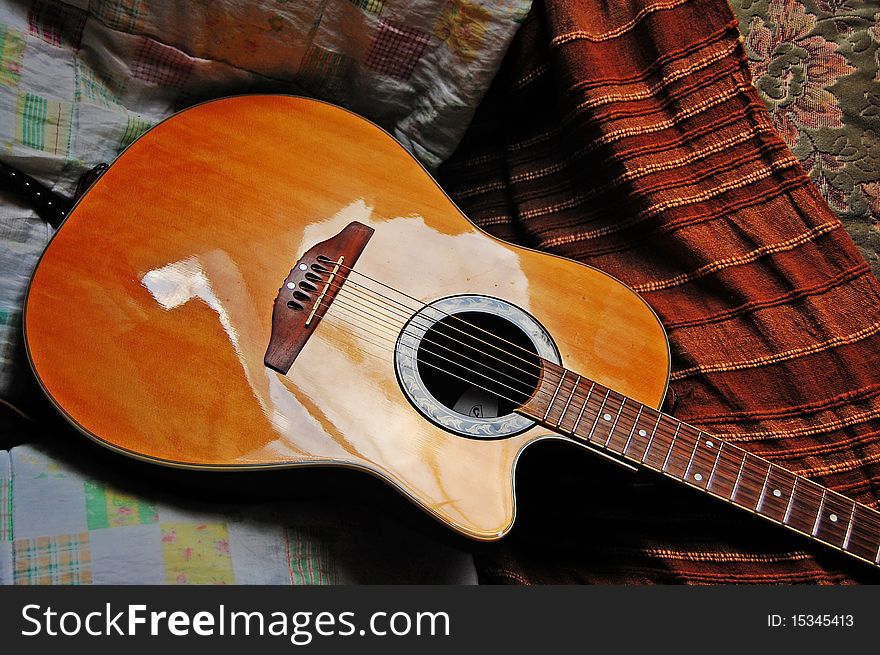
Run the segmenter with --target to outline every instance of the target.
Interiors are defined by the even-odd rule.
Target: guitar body
[[[667,388],[669,347],[657,316],[638,295],[610,276],[586,266],[498,241],[471,225],[423,168],[384,131],[350,112],[317,101],[285,96],[246,96],[201,104],[164,121],[128,148],[74,208],[49,245],[34,276],[26,302],[25,329],[29,360],[45,392],[77,429],[102,444],[128,455],[177,467],[228,469],[330,465],[353,467],[381,477],[453,529],[479,540],[499,539],[511,528],[515,513],[513,476],[517,458],[528,444],[554,434],[538,425],[504,438],[473,438],[456,434],[427,419],[404,394],[393,359],[401,321],[383,323],[378,312],[368,329],[359,329],[359,315],[334,305],[314,330],[286,375],[263,362],[272,332],[273,304],[285,279],[303,253],[356,221],[374,230],[354,269],[423,303],[464,293],[500,299],[519,307],[539,322],[554,341],[560,364],[647,405],[659,407]]]

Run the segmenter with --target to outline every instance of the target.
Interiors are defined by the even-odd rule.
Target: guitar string
[[[481,355],[491,358],[530,376],[539,376],[543,368],[535,360],[538,354],[495,334],[487,331],[456,314],[451,314],[429,305],[424,305],[422,309],[429,308],[444,318],[436,319],[420,314],[402,303],[397,303],[404,309],[388,308],[395,313],[394,320],[401,321],[400,325],[410,323],[420,329],[427,330],[432,328],[440,335],[466,347]],[[497,343],[493,343],[457,325],[457,323],[468,328],[479,329],[501,343],[509,343],[518,347],[530,357],[530,360],[510,352]],[[368,303],[373,302],[357,290],[362,289],[377,295],[375,291],[353,282],[356,289],[347,289],[341,286],[339,292],[363,299]],[[449,334],[449,331],[453,331],[505,356],[504,360],[497,355],[484,351]],[[526,364],[531,370],[527,370],[521,366],[510,361],[511,358]],[[391,323],[394,329],[400,329],[399,325]]]
[[[382,299],[403,307],[407,312],[415,313],[429,307],[433,310],[455,321],[463,322],[469,327],[475,328],[481,332],[511,346],[529,355],[533,354],[520,345],[498,336],[487,330],[464,320],[454,314],[450,314],[431,305],[426,304],[414,297],[408,294],[343,264],[337,264],[342,268],[398,294],[416,303],[417,307],[411,307],[387,296],[374,291],[373,293]],[[318,255],[317,259],[336,267],[337,263],[322,255]],[[526,362],[534,367],[534,363],[513,353],[502,351],[506,354]],[[341,284],[348,282],[358,287],[364,287],[346,277]]]
[[[474,328],[497,339],[523,351],[530,355],[534,356],[534,354],[521,346],[508,340],[498,336],[481,327],[468,322],[454,315],[450,315],[435,307],[426,305],[417,299],[386,284],[362,273],[350,267],[340,264],[340,267],[357,274],[392,291],[410,299],[422,305],[423,308],[428,307],[454,320],[458,320],[469,327]],[[705,459],[707,464],[710,458],[713,464],[712,468],[717,472],[719,466],[724,460],[720,455],[713,458],[711,453],[704,454],[698,449],[699,441],[701,436],[712,436],[704,433],[698,429],[683,423],[679,422],[681,424],[677,427],[686,426],[692,430],[697,430],[697,434],[694,439],[693,444],[694,442],[693,452],[687,463],[684,465],[688,468],[682,474],[683,477],[689,470],[693,469],[693,465],[700,459]],[[337,287],[340,291],[340,293],[347,290],[342,285],[346,282],[356,286],[361,287],[368,291],[372,294],[412,311],[414,310],[403,303],[392,299],[378,292],[355,282],[349,279],[344,279]],[[540,369],[540,365],[537,365],[532,362],[507,351],[503,350],[496,345],[485,341],[476,337],[472,334],[468,334],[469,337],[481,342],[505,354],[512,356],[525,362],[531,366]],[[730,449],[731,447],[742,453],[742,460],[739,466],[738,478],[742,475],[747,461],[750,456],[748,452],[732,444],[728,444]],[[824,497],[828,491],[838,497],[838,501],[848,505],[852,505],[854,501],[830,489],[826,490],[819,485],[814,485],[823,489],[822,496]],[[679,457],[672,457],[672,452],[671,451],[675,446],[675,441],[678,430],[676,432],[669,443],[667,462],[664,462],[664,469],[668,464],[670,460],[677,460]],[[769,480],[769,476],[773,469],[774,465],[768,461],[762,458],[758,458],[762,463],[766,462],[768,466],[768,471],[766,475],[764,486],[766,487],[766,481]],[[785,470],[785,471],[799,480],[803,479],[805,483],[815,484],[808,479],[776,466],[777,470]],[[625,416],[623,409],[623,404],[625,404],[625,398],[622,396],[620,401],[622,404],[619,408],[618,421],[621,416]],[[659,418],[658,421],[658,426],[653,432],[652,439],[656,440],[657,435],[663,433],[659,428]],[[319,260],[323,259],[323,263],[336,266],[336,264],[327,258],[322,256]],[[761,492],[759,492],[759,496],[756,500],[756,504],[760,504],[762,499],[761,496]],[[672,476],[685,482],[691,484],[690,482],[682,477]],[[812,490],[813,497],[817,497],[819,494],[818,490]],[[795,511],[795,507],[793,506],[789,508],[789,516]],[[520,403],[511,399],[507,398],[505,399],[518,405],[522,403]],[[472,371],[483,377],[489,379],[486,375],[482,374],[477,371]],[[461,368],[466,368],[456,362],[450,362]],[[495,393],[500,396],[502,395],[494,391],[485,389],[491,393]],[[735,487],[731,492],[732,497],[737,490]],[[756,508],[750,511],[760,514],[757,510],[757,505]],[[561,387],[561,380],[558,374],[556,375]],[[499,382],[496,380],[495,382],[504,386],[509,386]],[[633,418],[630,410],[628,418]],[[679,421],[673,417],[668,417],[677,422]],[[852,530],[850,536],[850,542],[852,539],[852,533],[855,530]],[[720,438],[714,437],[713,438],[723,442]],[[822,510],[822,503],[820,503],[819,510]],[[477,384],[472,381],[467,381],[471,384]],[[552,369],[545,372],[553,373]],[[752,458],[757,458],[757,456],[751,455]],[[613,393],[609,389],[608,394]],[[607,448],[608,442],[607,440],[605,445]],[[467,334],[461,330],[457,331]],[[472,347],[477,353],[479,351]],[[584,398],[586,402],[590,399]],[[517,368],[522,371],[520,367],[514,367]],[[455,375],[451,373],[447,371],[448,374]],[[572,401],[574,397],[574,394],[572,394]],[[652,445],[649,441],[648,446]],[[730,499],[732,503],[737,504]],[[545,395],[549,395],[548,391]],[[475,385],[484,388],[480,385]],[[633,425],[633,430],[636,428]],[[483,353],[482,354],[487,355],[487,353]],[[425,362],[426,364],[430,365],[429,363]],[[598,424],[598,417],[596,420]],[[432,353],[436,356],[436,353]],[[434,368],[438,368],[435,365]],[[496,371],[502,373],[504,372]]]
[[[728,473],[738,472],[738,479],[745,466],[746,458],[750,457],[756,460],[756,456],[751,455],[739,447],[732,446],[742,454],[742,457],[738,457],[732,460],[726,460],[723,449],[721,450],[721,454],[711,457],[713,464],[717,461],[717,466],[713,467],[717,473],[724,470],[724,465],[729,464],[731,465],[726,469]],[[811,523],[817,518],[814,513],[793,503],[786,514],[788,522],[781,520],[777,521],[792,528],[792,517],[799,517]],[[873,540],[867,532],[867,528],[861,528],[857,525],[854,525],[850,532],[848,544],[861,540],[873,545]],[[719,496],[720,498],[754,513],[763,516],[768,516],[761,513],[757,508],[765,494],[759,492],[757,497],[755,497],[756,507],[752,508],[748,506],[743,505],[732,499],[736,488],[734,487],[731,491],[730,497],[726,498]],[[514,403],[513,399],[507,398],[495,391],[487,389],[480,384],[437,366],[426,362],[427,365],[451,375],[468,383],[484,389]],[[364,329],[363,324],[339,316],[334,309],[332,317],[340,320],[359,329],[363,330],[375,336],[379,336],[387,341],[391,341],[387,334],[381,334]],[[803,499],[803,495],[812,496],[813,500],[820,498],[826,493],[824,489],[821,494],[818,489],[809,487],[798,489],[798,498]],[[758,478],[758,484],[764,484],[759,481],[765,477],[763,471],[763,464],[770,466],[776,466],[765,460],[758,460],[761,464],[761,472]],[[793,473],[787,471],[790,475],[795,476],[798,480],[811,485],[819,486],[808,479]],[[839,494],[835,494],[846,504],[849,505],[848,510],[852,511],[853,501]],[[675,459],[680,463],[685,462],[681,468],[687,468],[687,461],[682,456],[668,459]],[[590,440],[585,438],[582,435],[574,434],[572,436],[578,437],[591,444]],[[667,474],[678,480],[688,482],[681,477],[670,474]],[[669,447],[670,449],[674,447],[674,438]],[[789,493],[793,493],[795,489],[791,489]],[[819,505],[817,505],[816,509],[818,514]],[[751,461],[752,465],[759,463]],[[812,534],[805,533],[809,536],[814,537]],[[406,346],[415,349],[413,346]],[[655,438],[655,443],[659,442]],[[792,484],[794,487],[794,482],[792,479]],[[828,491],[836,493],[829,489]],[[705,433],[699,432],[706,436]],[[669,451],[668,448],[664,453]],[[688,426],[695,430],[692,426]],[[797,531],[803,532],[801,529]]]
[[[695,469],[698,473],[700,469],[714,468],[715,461],[715,455],[711,452],[705,452],[699,448],[696,452],[692,462],[691,463],[690,469]],[[717,439],[723,441],[719,438],[704,432],[693,426],[687,426],[698,433],[695,435],[693,434],[689,435],[693,438],[693,442],[696,442],[697,439],[703,439],[703,441],[711,441]],[[640,404],[636,402],[636,407],[631,410],[622,411],[618,420],[621,418],[630,420],[634,420],[638,416],[635,410],[637,410]],[[476,351],[476,348],[475,348],[469,344],[464,344],[463,342],[453,339],[453,340],[473,349]],[[748,453],[745,450],[738,447],[735,448],[741,453]],[[478,371],[474,371],[483,378],[487,377],[486,375]],[[457,362],[453,363],[461,368],[461,364]],[[622,399],[617,402],[623,403],[626,401]],[[729,443],[728,448],[732,447],[734,445]],[[573,396],[571,402],[574,402],[575,398]],[[546,392],[545,395],[550,395],[550,392]],[[678,421],[673,417],[669,417],[673,419],[671,420]],[[512,376],[508,375],[506,376],[514,379]],[[522,368],[516,367],[520,370],[524,370]],[[517,389],[518,392],[523,393],[522,391]],[[362,308],[363,304],[358,303]],[[484,365],[486,368],[490,368],[488,366]],[[632,430],[635,431],[635,425]],[[500,373],[505,374],[501,370]],[[451,351],[451,349],[447,348],[446,349]],[[705,466],[700,466],[701,463]],[[362,314],[366,312],[361,311]],[[424,339],[426,340],[430,342],[430,340]],[[498,359],[496,356],[494,359]],[[504,385],[509,387],[510,389],[509,385]],[[344,291],[344,286],[342,290]],[[481,364],[481,362],[477,362]],[[668,437],[668,431],[667,434]]]
[[[454,337],[445,332],[446,328],[451,327],[458,332],[478,342],[487,344],[504,354],[509,353],[495,345],[480,339],[455,326],[451,326],[437,321],[432,323],[430,318],[413,314],[404,313],[391,307],[386,307],[396,313],[392,320],[379,323],[378,318],[360,308],[367,307],[373,311],[375,304],[363,294],[349,290],[344,286],[331,284],[330,286],[337,289],[337,296],[328,303],[322,301],[320,306],[329,307],[336,301],[351,305],[340,299],[344,296],[346,300],[351,299],[365,317],[373,322],[417,338],[418,334],[406,330],[406,325],[411,325],[426,332],[431,328],[435,328],[437,335],[459,344],[481,355],[488,357],[530,376],[537,377],[541,371],[541,367],[533,361],[526,361],[535,371],[532,373],[493,354],[481,351],[475,346]],[[492,368],[487,364],[478,360],[470,359],[471,363],[482,366],[506,377],[518,383],[526,384],[529,388],[527,392],[516,388],[515,392],[524,394],[523,403],[531,396],[534,385],[523,381],[504,371]],[[422,340],[440,347],[451,352],[457,352],[453,349],[433,341],[425,336]],[[366,305],[358,301],[363,299],[370,304]],[[418,322],[422,320],[430,322],[428,324]],[[466,325],[474,325],[466,321],[462,322]],[[527,351],[534,357],[538,355]],[[476,371],[482,377],[488,377]],[[395,320],[400,322],[395,325]],[[367,287],[361,287],[371,291]],[[386,312],[385,316],[389,316]]]
[[[668,460],[681,464],[683,471],[681,475],[668,474],[671,476],[686,483],[691,483],[684,476],[689,471],[700,470],[700,463],[702,459],[707,468],[701,469],[705,471],[713,470],[715,476],[726,472],[730,474],[737,473],[737,478],[740,478],[745,469],[747,463],[753,467],[760,463],[761,470],[751,480],[755,485],[759,484],[765,486],[775,465],[765,460],[759,458],[738,447],[728,443],[728,454],[732,446],[740,455],[732,459],[722,449],[718,455],[711,452],[703,452],[697,448],[698,444],[697,440],[710,441],[703,437],[712,437],[712,439],[718,439],[703,432],[692,426],[688,426],[688,428],[697,432],[696,435],[691,434],[693,441],[691,441],[694,450],[693,457],[685,460],[683,455],[670,456]],[[443,371],[452,376],[474,385],[498,396],[516,405],[521,404],[520,402],[501,394],[496,390],[491,390],[483,385],[435,365],[425,362],[425,364],[435,369]],[[766,495],[763,493],[764,489],[754,498],[756,504],[755,508],[748,507],[731,499],[737,488],[732,488],[730,494],[731,498],[725,498],[730,502],[746,509],[760,515],[764,515],[757,509],[762,500],[766,500]],[[807,509],[803,509],[794,503],[786,515],[791,523],[791,519],[799,517],[812,520],[815,518],[812,513],[806,514]],[[657,429],[654,435],[654,445],[666,445],[668,446],[664,452],[669,452],[676,446],[675,433],[669,442],[664,442],[662,429]],[[805,496],[812,496],[813,500],[820,498],[825,492],[820,493],[818,489],[813,488],[811,481],[810,486],[804,487],[802,486],[798,493],[798,498],[803,500]],[[857,542],[860,539],[870,539],[862,534],[863,530],[856,526],[850,531],[849,543],[854,543],[854,538]],[[436,353],[431,353],[439,358],[448,361],[455,366],[469,370],[460,363],[449,360],[440,356]],[[390,342],[393,340],[393,335],[370,332],[372,334],[385,339]],[[841,495],[837,494],[842,503],[849,505],[851,511],[853,501]],[[808,479],[793,473],[786,471],[792,476],[802,479],[805,483],[809,483]],[[362,324],[346,320],[346,322],[356,327],[364,329]],[[487,379],[491,379],[481,372],[471,370],[468,372],[473,372]],[[668,461],[664,463],[663,469],[668,469],[669,461]],[[763,468],[765,462],[768,468],[765,474]],[[573,436],[583,439],[583,435],[575,434]],[[635,432],[636,424],[633,424],[631,431]],[[684,448],[684,452],[688,452],[691,446]],[[360,314],[364,314],[363,310],[356,308]],[[745,480],[749,480],[749,474],[747,473]],[[414,349],[414,347],[406,344],[407,347]],[[700,488],[707,489],[699,485],[694,485]],[[666,436],[671,433],[667,429]],[[795,488],[792,488],[789,493],[793,492]],[[503,386],[510,386],[499,382]],[[792,487],[794,487],[794,482],[792,479]],[[781,467],[776,467],[777,472]],[[380,323],[379,326],[385,326]],[[674,421],[678,421],[672,417]]]
[[[704,452],[700,449],[695,449],[693,460],[687,460],[691,463],[687,470],[695,470],[699,471],[701,468],[700,463],[705,464],[707,468],[702,469],[707,471],[710,467],[716,474],[723,471],[723,465],[726,464],[726,460],[714,455],[710,452]],[[687,426],[692,430],[697,431],[696,435],[690,434],[694,438],[692,442],[696,448],[697,440],[709,441],[713,439],[723,440],[703,432],[697,428],[691,426]],[[742,455],[733,463],[733,466],[738,468],[744,459],[748,456],[753,458],[757,456],[748,454],[748,452],[732,444],[728,444],[728,452],[732,446],[734,448]],[[661,445],[665,443],[662,438],[663,434],[663,430],[659,430],[654,433],[655,442],[658,434],[662,436],[659,442]],[[634,415],[630,412],[621,412],[620,416],[633,419]],[[841,502],[850,503],[853,502],[844,496],[840,495]],[[675,438],[673,435],[673,438],[668,444],[671,449],[675,444]],[[790,474],[801,478],[806,481],[809,479],[790,472]],[[811,493],[817,497],[821,495],[816,489]],[[773,468],[768,468],[766,478],[768,478]],[[477,372],[482,377],[486,377],[484,374]],[[461,364],[456,362],[455,365],[461,367]],[[670,435],[668,429],[666,432],[666,436]],[[756,502],[760,501],[762,499],[757,497]],[[670,417],[672,420],[677,421],[674,417]],[[674,460],[679,459],[676,457],[670,458]],[[634,424],[632,430],[634,431],[636,426]],[[762,458],[758,461],[767,461]],[[625,402],[625,400],[621,399],[621,403]],[[707,439],[703,437],[711,437],[711,439]],[[686,472],[686,471],[682,474],[682,478]],[[512,402],[512,399],[506,399]],[[550,395],[548,391],[546,395]],[[778,471],[780,467],[776,467]],[[682,423],[682,425],[688,425],[683,423]],[[768,466],[770,465],[769,461]]]
[[[694,430],[695,430],[701,435],[707,436],[714,436],[707,433],[706,433],[702,431],[695,427],[691,426],[690,427]],[[476,352],[476,348],[469,344],[463,344],[465,343],[458,340],[453,339],[453,341],[455,341],[475,350]],[[631,412],[628,416],[626,413],[621,414],[622,417],[632,418],[634,416]],[[495,359],[497,360],[500,359],[491,355],[487,355],[494,358]],[[524,370],[518,367],[516,367],[517,369],[525,372]],[[357,303],[362,307],[364,306],[360,303]],[[678,419],[674,419],[674,417],[669,417],[673,419],[673,420],[677,420]],[[720,439],[721,438],[715,437],[712,438]],[[546,395],[550,395],[548,391]],[[466,322],[464,323],[469,325],[469,323]],[[747,452],[740,449],[738,450],[741,450],[743,452]],[[486,353],[481,353],[484,354],[488,354]],[[447,350],[449,350],[448,347]],[[532,363],[530,362],[529,362],[530,364]],[[504,373],[502,372],[501,372],[502,374]],[[699,435],[695,435],[698,436],[700,436]],[[344,292],[344,287],[343,290]]]
[[[332,302],[338,301],[343,305],[362,314],[366,319],[383,327],[387,327],[394,331],[395,340],[398,333],[406,334],[413,337],[418,337],[424,331],[421,341],[440,347],[450,352],[457,353],[454,349],[427,338],[430,329],[434,328],[437,334],[463,346],[479,354],[488,357],[528,375],[536,377],[540,371],[540,365],[534,364],[535,372],[531,373],[492,354],[481,351],[475,346],[442,332],[441,328],[444,324],[438,322],[427,324],[423,324],[416,322],[423,317],[415,316],[397,326],[392,323],[379,323],[376,318],[363,309],[364,304],[357,302],[358,296],[348,295],[342,298],[344,292],[340,292]],[[502,370],[490,368],[490,365],[475,359],[469,359],[470,363],[477,364],[517,382],[527,385],[528,390],[515,389],[519,393],[523,393],[528,397],[532,395],[534,386]],[[418,328],[420,332],[407,331],[408,325]],[[322,301],[321,306],[331,306]],[[347,302],[350,298],[354,298],[353,303]]]

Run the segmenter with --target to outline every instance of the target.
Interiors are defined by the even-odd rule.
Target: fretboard
[[[529,400],[517,411],[552,429],[678,481],[876,566],[880,565],[880,513],[808,479],[657,410],[644,405],[566,369],[543,360],[539,387]]]

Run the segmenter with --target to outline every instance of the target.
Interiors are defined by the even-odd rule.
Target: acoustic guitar
[[[498,540],[510,530],[515,519],[514,470],[524,448],[545,438],[561,439],[670,478],[875,566],[880,565],[880,513],[659,411],[667,389],[671,355],[664,330],[654,311],[631,288],[597,269],[495,240],[472,225],[414,158],[381,128],[341,108],[304,98],[268,95],[230,98],[201,104],[165,120],[130,146],[75,205],[47,248],[32,279],[24,310],[27,353],[41,386],[63,415],[86,436],[124,455],[174,467],[235,470],[328,465],[355,468],[381,478],[449,527],[475,540]]]

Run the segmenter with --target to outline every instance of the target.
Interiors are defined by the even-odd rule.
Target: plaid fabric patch
[[[378,32],[365,58],[364,65],[373,70],[400,79],[409,79],[418,61],[421,57],[430,39],[427,33],[383,18],[380,22]]]
[[[76,61],[76,102],[87,101],[100,106],[111,108],[120,107],[123,84],[111,79],[101,79],[93,68],[83,63],[79,57]]]
[[[19,94],[17,104],[15,138],[18,143],[34,149],[65,156],[69,153],[72,136],[71,124],[72,118],[72,105],[68,103],[52,101],[32,93]]]
[[[350,0],[354,5],[368,12],[379,16],[385,8],[385,4],[384,0]]]
[[[21,68],[25,46],[24,40],[19,33],[5,26],[0,26],[0,84],[7,86],[16,86],[20,79]]]
[[[154,84],[169,87],[182,87],[190,76],[193,66],[193,60],[182,52],[172,47],[161,44],[152,39],[144,38],[133,62],[131,70],[133,77]]]
[[[314,528],[287,528],[286,533],[288,552],[288,563],[291,583],[295,585],[328,585],[335,584],[337,580],[337,574],[327,546],[327,536]]]
[[[90,13],[110,28],[129,32],[137,30],[143,7],[143,0],[90,0],[89,5]]]
[[[488,22],[491,14],[484,8],[467,0],[449,0],[446,5],[435,27],[435,36],[446,43],[447,47],[463,59],[469,60],[473,59],[482,45]]]
[[[158,514],[154,505],[132,496],[120,493],[105,485],[96,482],[86,481],[84,487],[86,507],[87,525],[89,530],[113,527],[146,524],[158,522]]]
[[[354,61],[352,57],[313,45],[308,50],[303,60],[300,71],[302,83],[313,91],[319,89],[325,92],[341,91],[348,79],[349,75],[354,69]]]
[[[348,56],[314,45],[308,49],[301,67],[300,73],[307,76],[324,77],[331,78],[339,76],[342,71],[351,66],[353,60]]]
[[[92,569],[90,553],[88,547],[88,533],[73,534],[13,541],[13,584],[31,585],[62,584],[66,585],[87,584],[92,583]]]
[[[170,584],[234,584],[234,574],[230,557],[227,527],[223,524],[166,523],[161,525],[163,553],[166,571],[166,582]]]
[[[126,148],[144,133],[152,127],[152,123],[139,116],[129,116],[127,122],[125,131],[118,145],[118,152],[122,152]]]
[[[61,3],[48,0],[38,0],[31,5],[28,16],[29,29],[32,34],[55,46],[59,46],[63,43],[67,43],[75,49],[79,49],[83,30],[87,15],[81,10]]]
[[[0,543],[13,540],[12,505],[13,501],[11,479],[3,477],[0,481]]]

